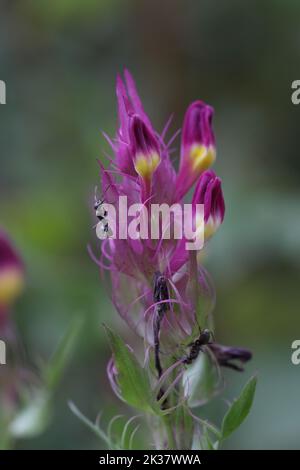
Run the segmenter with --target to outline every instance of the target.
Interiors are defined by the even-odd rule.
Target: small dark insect
[[[97,225],[96,226],[96,234],[99,239],[104,239],[112,236],[112,232],[109,226],[107,219],[108,213],[104,206],[103,207],[104,202],[104,198],[103,196],[100,200],[96,195],[97,189],[97,187],[95,190],[94,209],[96,213],[96,217],[97,217],[99,221]],[[104,193],[105,194],[109,187],[107,187]]]
[[[168,302],[158,304],[156,307],[156,314],[154,324],[154,328],[153,332],[154,338],[154,345],[155,365],[159,378],[161,377],[163,371],[162,368],[159,355],[160,347],[160,342],[159,338],[160,332],[161,322],[165,313],[169,310],[169,306]],[[160,272],[156,272],[154,276],[154,284],[153,299],[155,303],[170,299],[169,298],[169,292],[166,278]]]
[[[169,292],[166,278],[158,271],[157,271],[154,276],[154,289],[153,296],[154,302],[161,302],[169,299]],[[163,314],[165,312],[169,309],[169,305],[167,301],[158,305],[157,306],[157,312],[159,312]]]
[[[210,340],[212,336],[211,330],[205,329],[200,333],[199,337],[194,341],[194,342],[190,344],[190,351],[188,355],[184,358],[182,362],[185,364],[189,365],[197,359],[199,355],[200,351],[203,351],[202,346],[204,346],[210,344]]]

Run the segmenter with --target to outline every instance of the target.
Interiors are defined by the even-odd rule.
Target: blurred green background
[[[240,429],[226,444],[226,448],[300,448],[300,368],[291,364],[291,342],[300,337],[299,290],[300,241],[299,142],[299,108],[291,103],[291,82],[299,78],[300,36],[300,3],[295,0],[256,0],[245,2],[238,0],[131,0],[2,0],[0,8],[0,78],[7,83],[7,105],[0,107],[0,225],[8,231],[22,253],[27,267],[26,290],[15,307],[15,320],[32,361],[49,357],[74,315],[82,314],[86,319],[77,348],[56,396],[55,414],[51,425],[41,437],[18,442],[18,448],[89,448],[101,445],[67,408],[67,400],[71,399],[92,419],[102,409],[104,423],[122,408],[110,389],[105,371],[110,352],[101,327],[103,321],[116,328],[134,345],[134,340],[111,306],[107,289],[100,280],[98,270],[87,254],[86,244],[95,242],[90,201],[99,178],[96,158],[103,158],[108,147],[99,131],[114,135],[116,122],[115,77],[126,65],[134,75],[146,108],[159,131],[171,113],[175,113],[172,131],[180,127],[186,106],[194,99],[201,98],[214,106],[218,156],[215,169],[222,178],[227,210],[224,224],[210,245],[206,264],[215,281],[217,292],[216,323],[219,342],[249,347],[255,354],[244,375],[228,373],[225,397],[230,399],[237,394],[249,375],[256,371],[259,375],[257,394],[250,416]],[[217,421],[226,408],[226,403],[217,399],[214,407]]]

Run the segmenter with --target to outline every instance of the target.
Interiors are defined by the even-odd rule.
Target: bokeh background
[[[127,66],[134,74],[147,111],[159,131],[173,111],[172,133],[181,126],[183,114],[190,101],[200,98],[214,105],[218,155],[215,169],[223,180],[227,211],[224,224],[211,243],[205,263],[215,281],[217,292],[216,322],[218,339],[222,342],[248,347],[255,353],[243,376],[228,372],[224,397],[230,399],[236,395],[248,376],[257,371],[259,376],[257,393],[251,414],[236,434],[226,442],[226,448],[300,448],[300,368],[291,364],[291,342],[300,337],[300,305],[299,274],[300,257],[299,128],[300,107],[291,104],[291,82],[299,78],[300,38],[300,4],[295,0],[254,0],[247,2],[236,0],[131,0],[2,0],[0,8],[0,78],[7,83],[7,105],[0,107],[0,225],[7,230],[22,253],[27,267],[25,290],[14,309],[14,317],[27,352],[33,364],[40,358],[47,359],[75,315],[83,315],[85,321],[76,349],[56,395],[53,420],[43,436],[17,442],[19,448],[98,448],[103,444],[69,412],[67,401],[71,398],[85,414],[92,418],[102,409],[104,423],[120,410],[120,404],[110,390],[105,371],[109,350],[101,325],[104,321],[135,342],[111,306],[108,292],[86,250],[87,243],[95,241],[92,227],[94,223],[90,202],[98,177],[97,158],[103,159],[108,147],[101,134],[101,129],[113,136],[116,124],[115,75]],[[217,399],[213,405],[216,421],[225,412],[226,403]]]

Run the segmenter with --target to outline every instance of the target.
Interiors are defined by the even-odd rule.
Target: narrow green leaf
[[[240,395],[232,404],[224,417],[222,425],[222,439],[229,437],[242,423],[245,419],[249,413],[253,402],[256,386],[257,381],[257,377],[253,376],[247,383],[243,389]]]
[[[151,391],[151,387],[149,379],[144,369],[140,365],[135,357],[120,337],[105,325],[106,332],[109,340],[118,374],[117,378],[123,399],[130,405],[140,410],[148,412],[159,412],[159,409],[155,405]]]
[[[48,391],[52,391],[56,388],[67,365],[73,352],[79,332],[81,329],[83,321],[81,317],[76,317],[71,324],[66,333],[60,342],[57,348],[45,369],[44,376],[46,387]]]

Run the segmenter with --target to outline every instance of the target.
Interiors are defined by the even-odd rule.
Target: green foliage
[[[181,435],[177,437],[177,441],[181,443],[181,449],[191,449],[192,445],[194,430],[194,424],[193,419],[191,415],[188,410],[187,406],[182,405],[177,408],[174,413],[175,417],[175,427]]]
[[[81,317],[76,317],[73,321],[68,330],[62,339],[58,347],[49,362],[44,371],[44,378],[45,386],[47,390],[54,390],[57,386],[68,363],[71,357],[80,331],[82,327],[83,322]]]
[[[20,409],[9,424],[8,429],[9,434],[13,439],[22,438],[30,438],[38,435],[44,432],[50,421],[52,416],[53,400],[55,392],[74,350],[76,342],[82,323],[81,319],[75,318],[60,343],[48,364],[44,366],[42,373],[42,381],[41,386],[36,388],[32,393],[24,393],[23,399],[23,403]]]
[[[247,383],[243,389],[240,395],[231,405],[229,409],[224,417],[222,425],[222,439],[226,439],[228,437],[239,427],[249,414],[253,401],[256,389],[257,377],[253,376]]]
[[[192,449],[199,450],[215,450],[219,449],[221,442],[228,437],[239,427],[249,414],[254,398],[257,380],[257,376],[253,376],[246,384],[238,398],[234,400],[223,419],[221,431],[212,424],[196,416],[192,415],[197,423],[194,434]],[[201,429],[199,433],[199,424]]]
[[[122,398],[130,405],[142,411],[159,414],[160,412],[156,402],[153,398],[150,381],[146,372],[140,365],[132,352],[124,342],[119,335],[115,334],[112,330],[105,326],[106,331],[113,354],[116,368],[118,372],[117,378],[117,382],[121,392]]]

